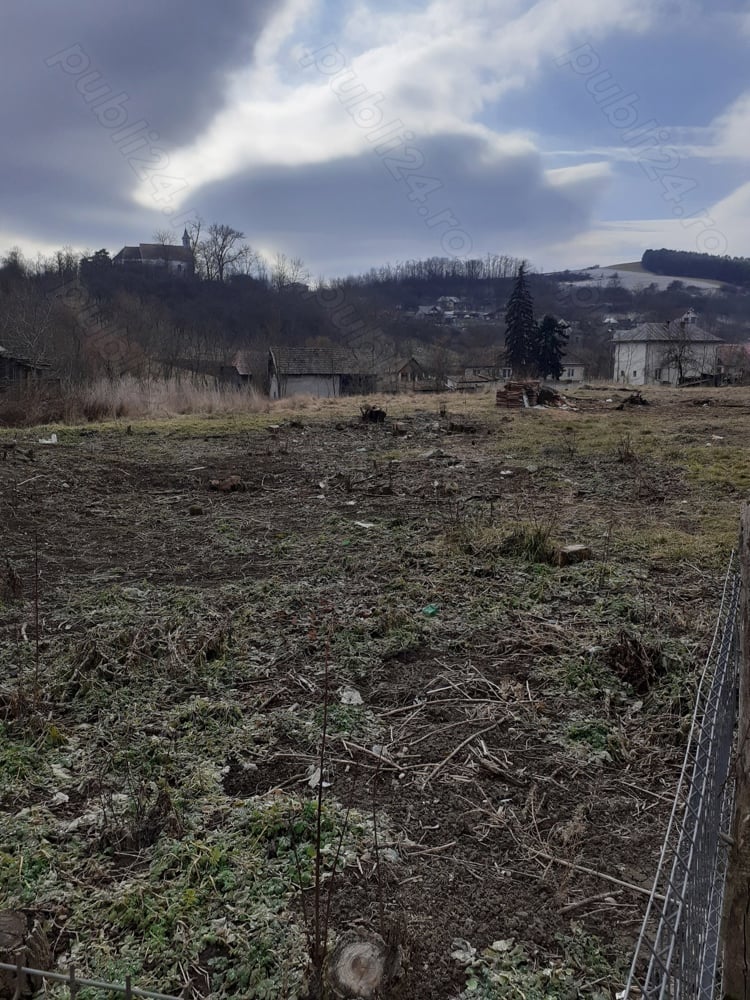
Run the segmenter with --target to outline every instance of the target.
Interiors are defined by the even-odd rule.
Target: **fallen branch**
[[[531,849],[533,855],[576,871],[609,881],[626,889],[651,897],[661,902],[666,898],[663,895],[629,882],[599,871],[558,858],[544,852]]]
[[[455,847],[457,842],[455,840],[437,847],[427,848],[407,853],[407,858],[411,858],[427,854],[434,854]]]
[[[456,746],[444,759],[434,766],[432,770],[422,783],[422,789],[426,786],[458,752],[470,743],[471,741],[496,727],[499,723],[493,722],[492,724],[469,736]]]
[[[590,904],[607,900],[613,897],[621,895],[624,890],[613,890],[591,896],[585,898],[568,904],[562,907],[559,911],[561,915],[569,913],[575,910]]]

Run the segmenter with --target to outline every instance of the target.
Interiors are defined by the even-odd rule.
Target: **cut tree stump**
[[[393,980],[399,976],[401,969],[401,947],[397,941],[387,943],[378,933],[350,931],[341,936],[326,962],[326,977],[333,994],[341,1000],[353,1000],[357,998],[368,1000],[381,994]]]
[[[0,911],[0,962],[15,965],[20,952],[23,966],[44,970],[49,969],[51,961],[51,951],[46,935],[38,923],[34,923],[30,929],[28,919],[23,912],[12,910]],[[11,1000],[15,996],[29,995],[42,986],[41,976],[25,977],[18,991],[15,972],[0,969],[0,1000]]]
[[[360,407],[361,417],[362,421],[372,423],[384,423],[387,415],[386,410],[379,406],[375,406],[370,404],[366,404]]]
[[[587,560],[592,559],[592,551],[589,545],[582,544],[573,544],[560,547],[556,552],[555,557],[556,564],[561,567]]]

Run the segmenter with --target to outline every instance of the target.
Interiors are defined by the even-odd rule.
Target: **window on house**
[[[662,380],[662,370],[661,368],[657,368],[654,372],[654,378],[657,382]]]
[[[512,374],[512,369],[508,368],[503,368],[501,372],[501,377],[504,378],[510,378]]]
[[[637,377],[637,370],[634,370],[633,372],[633,376],[634,378]]]
[[[567,374],[568,378],[574,378],[575,376],[575,369],[571,368],[567,369]]]

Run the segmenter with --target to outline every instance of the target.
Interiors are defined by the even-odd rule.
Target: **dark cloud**
[[[118,249],[123,243],[149,239],[155,230],[169,225],[155,201],[153,209],[134,206],[131,195],[139,179],[118,130],[144,120],[159,137],[150,144],[168,152],[195,139],[221,108],[227,74],[252,63],[254,44],[274,5],[272,0],[225,0],[215,7],[176,0],[129,0],[120,5],[93,0],[26,0],[23,5],[5,5],[0,43],[0,84],[6,97],[0,109],[3,179],[0,189],[0,228],[34,242]],[[502,155],[483,137],[451,134],[418,141],[419,167],[376,155],[362,135],[362,154],[311,166],[252,168],[225,182],[191,190],[186,205],[210,221],[228,222],[244,230],[251,243],[301,256],[316,270],[331,274],[363,269],[379,261],[467,252],[512,252],[542,240],[571,238],[587,228],[600,182],[590,181],[573,190],[550,186],[533,151]],[[99,121],[105,107],[96,96],[87,102],[84,88],[108,88],[123,126]],[[435,178],[442,185],[422,202],[409,198],[411,181],[398,180],[392,176]],[[427,220],[444,211],[456,217],[452,224],[429,226]],[[355,127],[344,117],[341,128]]]
[[[217,6],[173,0],[129,0],[120,4],[88,0],[27,0],[22,4],[4,4],[0,42],[0,87],[4,96],[0,109],[2,184],[0,191],[0,228],[15,231],[36,242],[109,245],[121,238],[117,231],[131,224],[130,239],[142,225],[142,240],[164,221],[145,210],[134,210],[130,196],[137,179],[125,155],[112,140],[114,130],[97,121],[96,99],[88,104],[78,89],[90,73],[88,87],[108,88],[125,117],[124,125],[144,120],[158,136],[153,144],[168,152],[200,131],[221,107],[226,74],[251,63],[254,43],[272,8],[272,0],[224,0]]]
[[[62,72],[59,65],[48,67],[47,61],[74,46],[79,46],[114,93],[127,92],[136,115],[144,117],[173,145],[190,139],[222,105],[222,90],[226,73],[251,63],[254,43],[273,6],[273,0],[222,0],[220,5],[186,3],[182,0],[129,0],[121,5],[93,0],[27,0],[22,4],[4,6],[0,49],[0,84],[3,94],[12,96],[0,112],[5,135],[17,130],[56,134],[67,122],[73,122],[83,102],[75,90],[75,78]]]
[[[549,185],[537,155],[532,152],[504,156],[492,150],[481,138],[462,135],[445,135],[420,142],[419,150],[425,161],[418,173],[405,174],[438,181],[443,186],[429,194],[424,202],[408,197],[412,191],[405,180],[395,180],[389,170],[399,171],[398,150],[388,161],[367,149],[360,157],[344,158],[311,166],[253,170],[228,182],[217,183],[200,192],[201,210],[209,217],[242,227],[251,243],[266,245],[303,257],[315,270],[346,272],[386,260],[451,255],[450,239],[455,238],[458,252],[473,248],[473,252],[514,253],[519,245],[529,246],[545,241],[570,238],[588,229],[603,181],[594,179],[566,188]],[[443,211],[455,217],[455,223],[436,223]]]

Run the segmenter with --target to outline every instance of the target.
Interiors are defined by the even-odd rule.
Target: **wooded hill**
[[[641,262],[644,269],[655,274],[689,278],[709,279],[732,285],[750,288],[750,258],[740,257],[720,256],[704,253],[670,250],[662,248],[658,250],[649,249],[644,252]]]
[[[92,313],[100,327],[123,344],[129,371],[157,376],[178,369],[204,371],[229,362],[241,351],[263,359],[270,345],[321,347],[356,344],[383,358],[417,356],[426,363],[456,370],[505,347],[504,311],[520,261],[510,256],[490,255],[481,260],[464,261],[446,258],[402,262],[313,286],[301,262],[280,257],[270,269],[248,254],[241,268],[176,276],[167,268],[125,268],[114,266],[106,250],[79,259],[66,250],[30,263],[16,250],[4,256],[0,268],[0,345],[34,361],[49,363],[62,378],[79,381],[102,375],[120,374],[88,349],[87,329],[79,311],[59,296],[61,286],[78,282],[87,300],[89,333]],[[641,319],[660,322],[694,307],[703,325],[727,340],[746,340],[750,309],[750,293],[732,286],[708,296],[675,280],[666,291],[649,284],[630,291],[614,279],[601,288],[571,282],[566,273],[541,275],[530,270],[528,276],[536,318],[550,314],[571,324],[568,352],[586,364],[588,377],[609,376],[611,330],[602,322],[606,316],[618,316],[626,326]],[[417,315],[417,309],[450,297],[458,302],[454,314]]]

